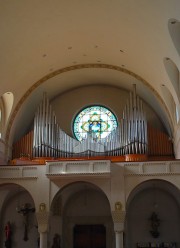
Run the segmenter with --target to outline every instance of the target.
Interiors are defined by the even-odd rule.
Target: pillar
[[[123,248],[124,246],[123,235],[124,237],[124,230],[125,214],[126,214],[125,211],[123,211],[120,207],[118,207],[114,209],[116,210],[114,211],[112,211],[112,216],[114,224],[115,238],[116,248]]]
[[[43,248],[47,248],[47,232],[40,232],[40,244],[39,242],[40,246],[38,247]]]
[[[49,217],[49,213],[47,212],[45,207],[43,208],[40,207],[39,210],[40,211],[36,213],[37,220],[38,224],[38,231],[40,235],[40,246],[38,247],[43,248],[47,248],[47,237],[48,227]]]
[[[122,231],[122,228],[119,228],[115,227],[115,242],[116,246],[114,247],[119,248],[123,248],[123,242],[124,244],[123,239],[124,228]]]

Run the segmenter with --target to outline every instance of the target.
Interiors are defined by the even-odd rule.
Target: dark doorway
[[[106,231],[105,226],[101,225],[76,225],[74,228],[74,248],[106,248]]]

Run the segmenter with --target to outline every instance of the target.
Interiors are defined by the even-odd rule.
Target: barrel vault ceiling
[[[13,125],[19,119],[22,126],[33,116],[35,107],[42,91],[48,91],[50,98],[69,90],[83,85],[100,84],[113,85],[130,90],[133,83],[137,83],[137,92],[156,110],[166,126],[174,132],[176,124],[174,117],[174,108],[179,109],[179,78],[180,62],[178,42],[180,38],[180,0],[136,0],[100,0],[96,1],[92,0],[25,0],[11,1],[0,0],[0,78],[0,95],[10,91],[14,97],[13,107],[7,128],[11,129]]]

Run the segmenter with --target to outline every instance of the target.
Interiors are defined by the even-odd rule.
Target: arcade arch
[[[179,244],[180,242],[179,234],[178,234],[180,227],[180,193],[178,189],[172,184],[164,180],[153,179],[144,182],[138,185],[131,193],[128,199],[126,211],[127,209],[125,229],[126,236],[125,240],[127,247],[138,247],[142,246],[146,247],[150,244],[157,243],[159,244],[166,243],[167,247],[173,247],[172,244]],[[157,226],[154,228],[155,221],[153,221],[152,217],[154,214],[157,217],[156,222]]]
[[[31,195],[26,189],[19,185],[12,183],[14,184],[2,184],[0,187],[1,209],[0,216],[1,220],[0,225],[0,229],[4,231],[0,235],[0,247],[4,247],[4,244],[7,239],[6,237],[5,228],[8,222],[10,223],[11,239],[11,244],[14,248],[18,243],[18,247],[22,247],[26,246],[28,248],[37,246],[37,242],[39,234],[38,233],[36,216],[34,212],[29,213],[26,217],[20,210],[24,209],[26,206],[30,209],[34,209],[34,201]],[[27,230],[25,230],[25,225],[27,224]]]
[[[50,222],[50,242],[52,243],[54,235],[58,233],[61,238],[62,236],[62,247],[76,247],[75,243],[82,242],[87,242],[87,244],[82,244],[88,247],[88,242],[105,242],[107,246],[105,247],[114,247],[113,243],[115,243],[113,222],[111,214],[110,204],[104,192],[99,188],[95,185],[87,182],[77,182],[68,185],[59,191],[54,198],[52,202],[51,207],[52,216]],[[93,230],[98,230],[98,234]]]

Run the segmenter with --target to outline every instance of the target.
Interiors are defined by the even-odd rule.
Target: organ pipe
[[[81,142],[76,140],[68,135],[62,130],[57,122],[56,116],[45,93],[43,94],[43,98],[35,114],[34,121],[34,130],[23,137],[20,141],[16,143],[13,156],[16,157],[21,153],[27,153],[31,157],[64,157],[93,156],[107,155],[108,156],[120,156],[130,154],[168,155],[173,154],[172,143],[165,134],[158,131],[155,131],[151,128],[147,127],[146,115],[143,108],[143,102],[136,94],[136,85],[133,85],[133,91],[129,93],[129,98],[124,108],[122,115],[122,119],[120,119],[118,127],[107,136],[99,141],[95,140],[92,135],[88,134],[86,139]]]

